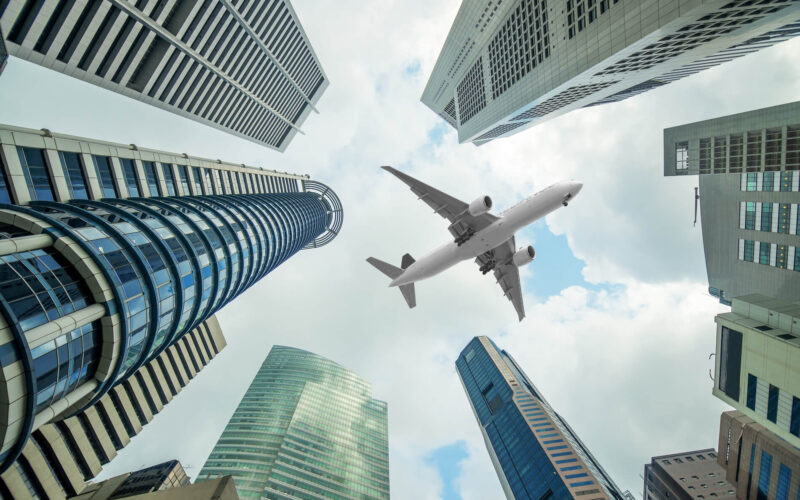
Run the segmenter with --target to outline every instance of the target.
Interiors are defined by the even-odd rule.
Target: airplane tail
[[[415,262],[414,258],[409,254],[405,254],[402,259],[400,269],[390,264],[370,256],[367,261],[384,274],[393,280],[402,275],[405,269]],[[413,282],[408,284],[399,286],[401,292],[409,307],[413,309],[416,305],[415,290]]]

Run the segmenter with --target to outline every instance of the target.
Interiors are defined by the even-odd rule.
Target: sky
[[[487,335],[512,354],[552,406],[564,417],[620,487],[641,496],[643,464],[655,455],[716,446],[720,413],[728,408],[711,395],[715,329],[714,315],[727,309],[707,293],[700,226],[693,227],[695,177],[663,178],[662,136],[667,127],[800,99],[799,38],[615,104],[574,111],[513,136],[479,147],[457,144],[456,132],[418,100],[460,4],[459,0],[293,0],[293,5],[331,82],[317,108],[283,154],[13,57],[0,78],[0,123],[28,127],[311,175],[332,187],[342,200],[345,215],[342,233],[329,246],[299,253],[217,313],[229,345],[102,471],[101,479],[177,457],[195,477],[272,345],[281,344],[306,349],[336,361],[372,382],[374,398],[388,401],[391,491],[394,499],[494,500],[504,496],[453,364],[460,351],[475,335]],[[370,255],[397,264],[406,251],[418,257],[448,240],[447,224],[379,165],[391,165],[466,202],[490,194],[498,212],[554,182],[569,178],[585,184],[576,200],[516,235],[518,245],[534,244],[537,260],[521,270],[528,318],[521,323],[490,275],[482,276],[469,261],[417,286],[417,308],[409,310],[397,290],[387,288],[388,279],[365,262]]]

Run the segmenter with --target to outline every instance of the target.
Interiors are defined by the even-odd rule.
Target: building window
[[[766,232],[771,232],[772,228],[773,214],[773,203],[762,203],[761,218],[761,223],[760,230]],[[765,179],[766,182],[766,176]]]
[[[754,240],[744,240],[744,251],[743,260],[749,262],[754,262]]]
[[[786,160],[786,170],[800,170],[800,126],[796,125],[787,128]]]
[[[756,202],[746,202],[745,213],[744,229],[751,230],[755,230],[756,208]]]
[[[777,416],[777,412],[779,397],[779,388],[770,384],[768,394],[768,398],[767,419],[772,422],[776,424]]]
[[[719,389],[723,391],[726,395],[735,401],[739,402],[740,392],[740,379],[742,344],[742,333],[722,326],[721,333],[720,364],[719,381]]]
[[[792,192],[793,176],[793,172],[782,172],[780,175],[780,192]]]
[[[34,148],[18,147],[17,150],[32,201],[54,201],[55,199],[49,172],[48,172],[44,155],[44,150]]]
[[[779,475],[777,487],[776,492],[776,500],[788,500],[788,495],[789,487],[791,479],[791,470],[785,464],[780,464],[779,471]]]
[[[125,181],[130,197],[141,197],[141,191],[139,187],[139,181],[136,172],[133,159],[120,158],[120,162],[122,166]]]
[[[711,165],[712,147],[710,138],[703,138],[699,140],[699,174],[707,174],[711,173]]]
[[[770,478],[771,474],[772,456],[765,451],[762,451],[757,494],[756,496],[756,500],[767,500],[768,498]]]
[[[759,263],[765,265],[770,265],[771,244],[767,242],[760,242],[759,255]]]
[[[681,171],[688,169],[688,142],[681,142],[676,144],[676,170]]]
[[[750,410],[755,411],[755,407],[757,387],[757,377],[749,373],[748,375],[747,398],[746,405]]]
[[[746,191],[755,191],[757,190],[757,186],[758,176],[756,173],[749,173],[747,174],[746,185]]]
[[[778,223],[777,232],[784,234],[789,234],[790,224],[791,209],[791,205],[783,203],[778,205],[779,209],[778,214]]]
[[[769,129],[766,131],[765,152],[765,171],[779,171],[781,167],[782,133],[782,129]]]
[[[775,267],[781,269],[787,269],[787,253],[789,246],[777,244],[776,249],[777,247],[776,254],[776,260]]]
[[[178,164],[177,167],[182,188],[185,196],[190,196],[191,192],[189,186],[189,181],[187,171],[187,166]]]
[[[714,137],[714,173],[726,173],[727,146],[727,141],[726,137]]]
[[[757,172],[761,170],[761,165],[762,131],[752,131],[747,133],[747,172]]]
[[[87,185],[79,154],[70,152],[59,152],[59,156],[64,171],[66,183],[69,190],[71,199],[88,199]]]
[[[195,186],[195,190],[198,195],[202,194],[203,195],[207,194],[206,190],[201,178],[200,169],[197,167],[192,167],[193,178]]]
[[[731,135],[729,138],[729,173],[742,173],[743,149],[743,136],[739,134],[737,135]]]
[[[164,196],[158,183],[154,162],[150,161],[143,161],[142,163],[145,171],[145,175],[150,193],[150,196]]]
[[[163,177],[166,185],[169,196],[175,196],[176,194],[175,180],[171,166],[171,164],[165,163],[161,163]]]
[[[774,191],[775,183],[774,185],[775,176],[775,172],[764,172],[762,177],[763,177],[762,187],[761,191],[770,192]]]
[[[6,167],[4,163],[0,157],[0,203],[7,203],[11,205],[12,201],[8,188],[8,184],[6,174]]]
[[[792,402],[792,406],[790,424],[790,433],[800,438],[800,401],[797,397],[793,397]]]
[[[116,187],[109,157],[92,155],[92,157],[95,167],[98,181],[104,198],[118,198],[119,196]]]

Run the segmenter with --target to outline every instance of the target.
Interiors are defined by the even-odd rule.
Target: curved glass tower
[[[98,155],[77,155],[77,165],[67,151],[2,143],[3,187],[10,184],[7,203],[0,205],[0,361],[3,378],[0,388],[0,472],[15,461],[31,432],[48,422],[64,419],[94,404],[116,384],[120,383],[296,252],[330,242],[341,226],[341,204],[328,186],[305,179],[269,178],[261,173],[225,167],[221,162],[206,169],[184,154],[186,165],[150,161]],[[100,185],[101,199],[61,196],[65,176],[73,189],[62,193],[80,194],[73,181],[80,178],[89,191]],[[145,196],[162,193],[159,185],[172,187],[167,196]],[[125,185],[128,196],[120,196]]]
[[[371,398],[371,384],[354,373],[325,358],[303,350],[274,345],[223,432],[198,477],[202,479],[222,475],[233,475],[240,498],[294,499],[299,498],[334,498],[389,499],[387,403]]]

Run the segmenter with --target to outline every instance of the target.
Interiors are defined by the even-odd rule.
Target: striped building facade
[[[225,0],[70,0],[5,0],[0,3],[0,28],[9,54],[41,65],[283,152],[324,92],[328,81],[289,1]]]
[[[505,495],[509,499],[522,500],[548,498],[573,498],[585,500],[604,499],[623,499],[623,494],[563,418],[554,411],[507,352],[498,348],[487,336],[474,337],[462,351],[456,362],[456,369],[477,420]]]
[[[0,471],[7,469],[21,453],[33,431],[89,409],[115,387],[124,383],[234,298],[301,249],[323,246],[335,238],[342,224],[342,206],[332,189],[309,178],[176,154],[13,127],[0,127],[0,320]]]
[[[459,143],[472,142],[479,146],[501,137],[506,137],[576,109],[620,101],[791,38],[800,34],[800,4],[791,0],[480,0],[462,3],[421,98],[422,102],[457,130]]]
[[[85,482],[95,477],[108,462],[162,410],[181,390],[202,369],[225,347],[226,343],[216,318],[212,316],[121,383],[113,388],[89,408],[61,421],[47,424],[34,431],[17,461],[0,476],[0,497],[5,498],[38,498],[64,499],[81,493],[86,486]]]

